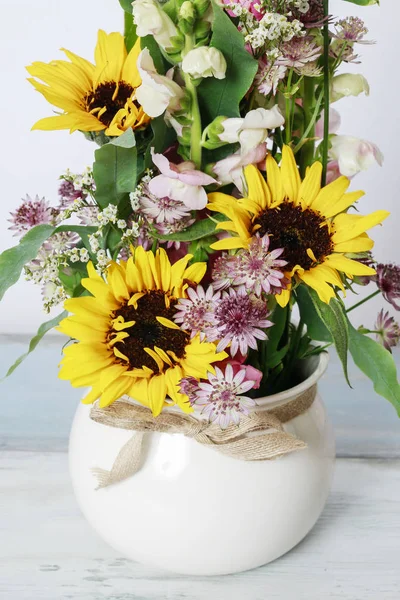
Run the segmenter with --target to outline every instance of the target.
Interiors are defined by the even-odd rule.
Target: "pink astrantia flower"
[[[44,197],[41,200],[37,194],[34,200],[28,195],[27,195],[25,200],[23,200],[21,205],[17,208],[15,212],[10,213],[12,218],[8,220],[12,225],[9,229],[16,232],[14,236],[22,235],[28,231],[34,226],[42,224],[54,224],[58,214],[58,210],[49,206],[49,204]]]
[[[378,264],[376,268],[377,273],[376,278],[378,287],[382,293],[383,297],[397,310],[400,310],[400,305],[395,302],[400,299],[400,266],[393,264]]]
[[[318,59],[322,52],[322,48],[316,45],[312,37],[309,36],[305,37],[296,37],[289,41],[281,45],[280,49],[283,55],[282,57],[278,59],[277,64],[292,68],[300,68],[310,62],[312,62]]]
[[[279,258],[284,250],[280,248],[269,252],[270,238],[266,234],[262,239],[257,233],[251,241],[247,249],[240,250],[235,256],[224,255],[217,260],[213,272],[214,285],[215,289],[225,288],[229,286],[238,287],[240,291],[253,293],[259,297],[262,292],[278,294],[286,285],[283,268],[288,262]]]
[[[377,341],[383,345],[387,350],[391,352],[391,348],[397,346],[400,340],[400,327],[398,323],[389,314],[382,309],[379,313],[377,319],[375,326],[376,333],[376,337]]]
[[[72,181],[63,179],[59,187],[58,192],[60,199],[60,204],[63,208],[68,206],[78,199],[83,199],[87,197],[87,193],[82,190],[76,189]]]
[[[201,340],[205,339],[207,332],[214,322],[214,313],[221,295],[220,292],[215,293],[211,285],[206,290],[199,284],[196,289],[188,288],[187,292],[188,298],[180,298],[177,305],[177,312],[173,320],[184,329],[190,331],[193,338],[199,332]]]
[[[229,346],[232,358],[239,352],[245,356],[250,348],[257,350],[257,339],[262,340],[267,339],[267,334],[263,330],[273,325],[273,323],[267,319],[269,312],[266,303],[261,299],[253,295],[244,294],[231,288],[228,293],[225,291],[215,310],[215,321],[213,326],[207,333],[207,339],[210,341],[218,341],[217,351],[220,352]]]
[[[207,417],[210,422],[214,422],[219,425],[221,429],[225,429],[232,423],[239,426],[241,415],[248,415],[251,409],[256,405],[255,401],[247,396],[242,396],[247,392],[254,387],[255,381],[247,379],[245,370],[240,370],[235,374],[232,366],[227,364],[224,371],[215,366],[215,375],[208,373],[208,382],[200,381],[197,385],[197,390],[192,380],[186,383],[183,379],[181,386],[181,390],[188,395],[190,403],[193,407],[197,407],[201,409],[201,415]]]
[[[261,58],[259,62],[259,66],[255,81],[255,85],[260,93],[266,96],[272,91],[273,95],[276,94],[279,81],[284,78],[287,70],[287,67],[283,65],[272,64],[263,58]]]
[[[151,193],[147,186],[145,186],[143,196],[140,197],[140,203],[139,210],[148,218],[158,224],[171,224],[187,217],[190,215],[190,209],[183,202],[175,200],[165,195],[161,197],[159,197]]]
[[[170,162],[164,155],[155,153],[153,149],[151,151],[154,164],[157,166],[161,174],[152,179],[148,185],[150,192],[159,198],[167,197],[176,201],[180,201],[187,207],[192,210],[200,210],[204,209],[207,203],[207,195],[203,186],[210,185],[217,182],[214,178],[202,172],[195,169],[195,165],[191,162],[183,162],[177,165]]]

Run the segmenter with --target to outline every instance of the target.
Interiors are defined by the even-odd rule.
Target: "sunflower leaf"
[[[124,134],[99,148],[95,153],[95,162],[93,166],[93,174],[96,186],[95,198],[99,206],[103,209],[110,204],[118,205],[120,209],[120,214],[124,213],[129,206],[129,193],[135,189],[137,181],[137,153],[135,136],[131,130],[127,130]]]
[[[38,252],[43,243],[53,234],[56,228],[52,225],[42,224],[34,227],[30,230],[25,235],[20,241],[18,245],[4,251],[0,256],[0,300],[2,299],[6,291],[19,280],[23,268],[27,263],[36,258]]]
[[[3,380],[11,375],[29,355],[29,354],[33,352],[46,334],[60,323],[60,321],[68,315],[67,311],[63,311],[63,312],[52,319],[42,324],[39,328],[35,336],[31,340],[27,352],[20,356],[16,361],[9,369]]]
[[[314,341],[332,342],[332,336],[323,321],[318,314],[309,294],[309,288],[305,285],[299,285],[296,289],[295,293],[299,308],[301,318],[306,325],[308,334]]]
[[[201,239],[209,236],[215,232],[216,226],[216,222],[209,218],[207,218],[200,221],[197,221],[192,225],[183,231],[174,234],[166,235],[161,235],[154,231],[153,236],[160,240],[173,241],[189,242]]]
[[[334,343],[339,357],[342,363],[344,374],[348,385],[352,387],[349,380],[347,363],[349,346],[349,323],[343,303],[336,298],[332,298],[329,304],[322,302],[315,291],[309,288],[308,292],[313,305],[320,320],[329,332]]]
[[[204,79],[198,89],[207,122],[212,122],[217,116],[222,115],[228,117],[240,117],[239,104],[251,86],[258,69],[258,63],[245,48],[243,36],[229,17],[217,3],[213,1],[213,10],[212,35],[210,45],[221,51],[227,62],[226,78],[220,80],[213,78]]]
[[[374,390],[383,397],[391,402],[400,417],[400,385],[397,376],[397,369],[392,354],[377,342],[361,332],[357,330],[349,323],[349,346],[350,352],[355,363],[362,372],[373,382]]]

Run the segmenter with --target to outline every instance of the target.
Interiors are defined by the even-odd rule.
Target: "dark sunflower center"
[[[306,270],[310,269],[314,261],[307,255],[307,249],[311,249],[318,262],[331,253],[333,249],[333,245],[328,227],[324,222],[325,220],[319,213],[307,208],[305,210],[291,202],[283,202],[279,207],[267,210],[257,217],[254,224],[261,227],[257,230],[261,237],[268,233],[270,237],[270,249],[284,248],[283,258],[288,262],[286,269],[291,270],[294,266],[299,265]]]
[[[185,348],[189,340],[189,335],[183,331],[166,327],[157,321],[156,317],[163,317],[172,321],[175,313],[176,302],[171,300],[169,309],[165,303],[165,293],[160,291],[150,291],[137,301],[137,307],[125,305],[114,312],[113,319],[122,316],[126,322],[135,320],[135,324],[125,330],[130,335],[122,341],[115,344],[116,348],[129,359],[129,365],[130,369],[146,366],[154,371],[159,372],[155,361],[144,349],[158,347],[167,353],[171,350],[178,359],[185,358]],[[173,362],[173,357],[169,355]]]
[[[123,81],[118,83],[118,89],[116,94],[117,83],[113,81],[109,82],[105,82],[99,85],[94,92],[89,92],[85,99],[86,106],[89,112],[95,109],[107,109],[100,115],[98,111],[94,113],[102,123],[108,127],[111,123],[116,113],[125,106],[126,102],[132,95],[134,88],[129,84]]]

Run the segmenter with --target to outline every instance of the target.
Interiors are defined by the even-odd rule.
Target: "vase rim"
[[[326,371],[329,361],[329,354],[326,352],[321,352],[318,363],[312,374],[303,381],[295,386],[278,393],[260,397],[255,399],[257,404],[255,411],[258,408],[267,408],[269,409],[286,403],[290,401],[294,398],[305,392],[315,385]]]

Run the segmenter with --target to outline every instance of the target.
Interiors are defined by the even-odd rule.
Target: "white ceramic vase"
[[[140,471],[132,477],[115,485],[96,491],[96,480],[91,470],[97,467],[110,469],[119,451],[132,435],[131,431],[116,429],[92,421],[89,416],[90,406],[80,405],[75,416],[70,439],[70,471],[77,500],[87,520],[102,538],[121,554],[133,560],[178,573],[192,575],[218,575],[240,572],[266,564],[289,551],[301,541],[315,524],[323,509],[329,492],[334,464],[334,436],[319,394],[310,409],[284,425],[286,430],[307,443],[307,448],[270,461],[247,462],[228,457],[179,434],[149,433],[146,437],[144,462]],[[301,384],[285,392],[257,400],[257,410],[283,405],[316,383],[326,369],[328,359],[325,353],[309,363],[307,377]]]

